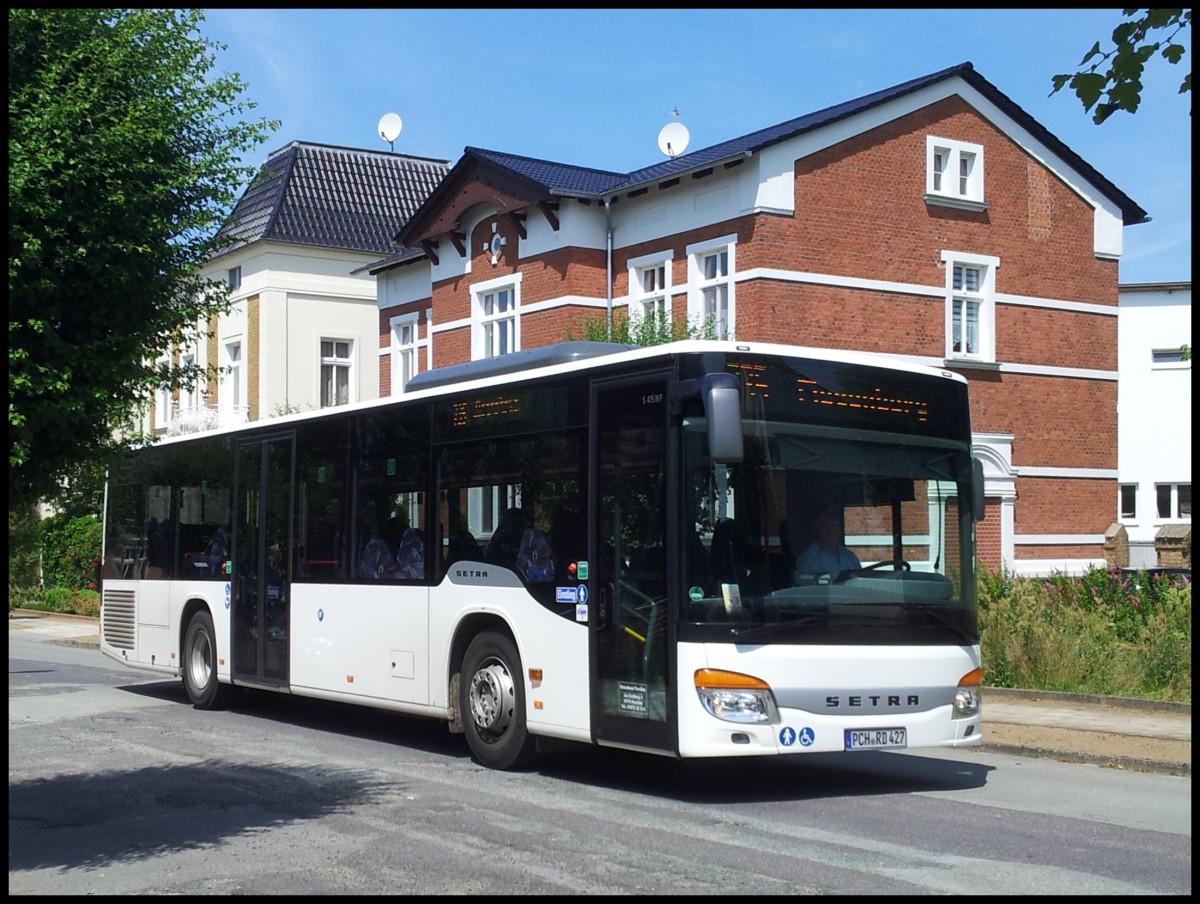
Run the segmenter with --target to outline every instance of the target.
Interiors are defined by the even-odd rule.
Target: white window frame
[[[1157,370],[1174,370],[1190,369],[1191,363],[1190,359],[1185,359],[1183,346],[1177,347],[1157,348],[1151,349],[1151,368]]]
[[[233,267],[227,269],[227,284],[231,291],[236,291],[241,288],[242,278],[241,265]]]
[[[403,393],[410,379],[420,372],[418,351],[420,343],[419,324],[419,316],[416,312],[391,319],[392,345],[391,378],[393,395]]]
[[[355,338],[351,336],[324,335],[318,341],[317,395],[318,405],[321,409],[350,404],[356,401],[356,357],[357,351]],[[345,371],[346,383],[346,399],[341,402],[337,401],[335,387],[335,399],[327,405],[325,392],[326,384],[325,367],[331,367],[336,371]],[[338,354],[340,344],[347,345],[347,352],[345,356]],[[332,342],[332,354],[326,355],[324,345]]]
[[[984,189],[984,149],[981,145],[933,136],[927,136],[926,183],[925,201],[976,210],[986,209]]]
[[[192,381],[187,381],[181,384],[179,397],[178,414],[182,415],[189,412],[195,412],[200,406],[200,391]],[[180,357],[180,368],[195,368],[198,356],[190,352],[183,352]]]
[[[218,408],[221,413],[228,416],[235,416],[248,410],[245,400],[243,344],[240,338],[226,340],[221,347],[222,360],[221,391],[218,396]]]
[[[943,250],[941,257],[945,271],[945,359],[950,360],[973,361],[984,363],[995,363],[995,290],[996,272],[1000,264],[998,257]],[[969,322],[965,315],[968,305],[975,305],[977,309],[976,325],[977,335],[975,348],[955,350],[956,322],[961,318]],[[978,270],[978,285],[974,291],[956,288],[955,283],[956,271]],[[967,325],[964,321],[963,330],[965,335]]]
[[[702,325],[712,316],[718,337],[726,339],[736,338],[736,319],[735,286],[737,235],[733,234],[687,246],[689,283],[688,298],[688,320],[695,324]],[[717,272],[710,276],[705,268],[714,259],[719,262]],[[725,268],[723,274],[719,269],[722,262]]]
[[[644,320],[650,313],[666,320],[671,316],[671,288],[673,255],[660,253],[630,259],[627,264],[629,285],[629,315],[631,320]]]
[[[1180,491],[1181,487],[1187,489],[1188,504],[1189,510],[1191,505],[1191,482],[1180,482],[1176,483],[1155,483],[1155,523],[1190,523],[1191,519],[1190,513],[1186,515],[1182,513],[1182,505]],[[1169,512],[1166,516],[1162,515],[1162,494],[1166,489]]]
[[[471,345],[472,361],[515,352],[521,350],[520,333],[520,293],[521,273],[516,273],[499,278],[481,282],[471,287],[472,302],[471,321]],[[499,312],[486,312],[487,305],[503,292],[508,292],[512,302],[507,309]],[[509,347],[499,351],[495,327],[499,324],[510,325]]]
[[[1118,519],[1125,522],[1136,522],[1138,515],[1138,484],[1120,484],[1118,492]]]
[[[170,425],[172,412],[172,395],[169,386],[164,382],[157,387],[155,394],[155,430],[164,430]],[[170,357],[160,357],[156,362],[156,366],[159,372],[164,374],[170,369]]]

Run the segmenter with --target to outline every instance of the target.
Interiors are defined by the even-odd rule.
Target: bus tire
[[[525,691],[519,655],[513,642],[505,635],[493,632],[484,632],[473,638],[464,656],[459,693],[459,702],[464,731],[473,756],[481,765],[498,770],[516,769],[533,760],[535,746],[526,726]]]
[[[211,615],[205,610],[195,614],[189,623],[185,636],[182,663],[184,688],[194,708],[205,710],[221,708],[228,702],[232,688],[220,684],[217,674],[217,648],[215,631]]]

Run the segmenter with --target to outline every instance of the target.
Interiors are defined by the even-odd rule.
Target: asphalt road
[[[188,705],[180,684],[124,669],[91,649],[30,642],[9,634],[9,894],[1191,894],[1191,777],[1136,772],[983,751],[834,754],[803,758],[684,763],[615,750],[580,748],[554,755],[529,772],[500,773],[481,768],[443,725],[357,707],[269,694],[250,694],[231,712],[200,712]]]

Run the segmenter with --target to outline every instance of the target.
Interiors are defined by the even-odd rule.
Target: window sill
[[[983,212],[989,209],[989,205],[985,202],[966,199],[953,196],[926,193],[924,199],[927,205],[941,206],[977,212]]]
[[[944,359],[944,367],[951,368],[998,372],[1000,368],[999,363],[991,361],[984,361],[984,360],[955,357]]]

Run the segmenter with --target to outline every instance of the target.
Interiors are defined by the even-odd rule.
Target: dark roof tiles
[[[429,205],[426,215],[445,200],[431,195],[451,170],[448,161],[294,141],[271,155],[255,181],[247,188],[222,232],[235,239],[232,249],[262,240],[381,254],[385,264],[408,260],[420,252],[396,243],[423,205]],[[1127,226],[1148,220],[1144,210],[977,72],[969,61],[910,81],[627,173],[611,172],[467,146],[454,171],[468,172],[472,163],[480,163],[508,173],[529,184],[532,194],[584,197],[612,196],[715,164],[754,154],[765,148],[955,77],[962,79],[1086,177],[1121,209]],[[418,221],[408,231],[421,233]]]
[[[970,62],[966,62],[723,142],[622,174],[468,148],[464,156],[475,156],[529,179],[550,194],[597,196],[628,191],[713,164],[756,153],[762,149],[918,91],[953,77],[960,77],[1090,180],[1122,210],[1126,225],[1146,222],[1146,212],[1101,174],[976,71]]]
[[[393,238],[450,169],[448,161],[296,141],[271,154],[254,181],[247,188],[221,232],[235,240],[227,251],[261,240],[378,254],[392,254],[398,250]]]

